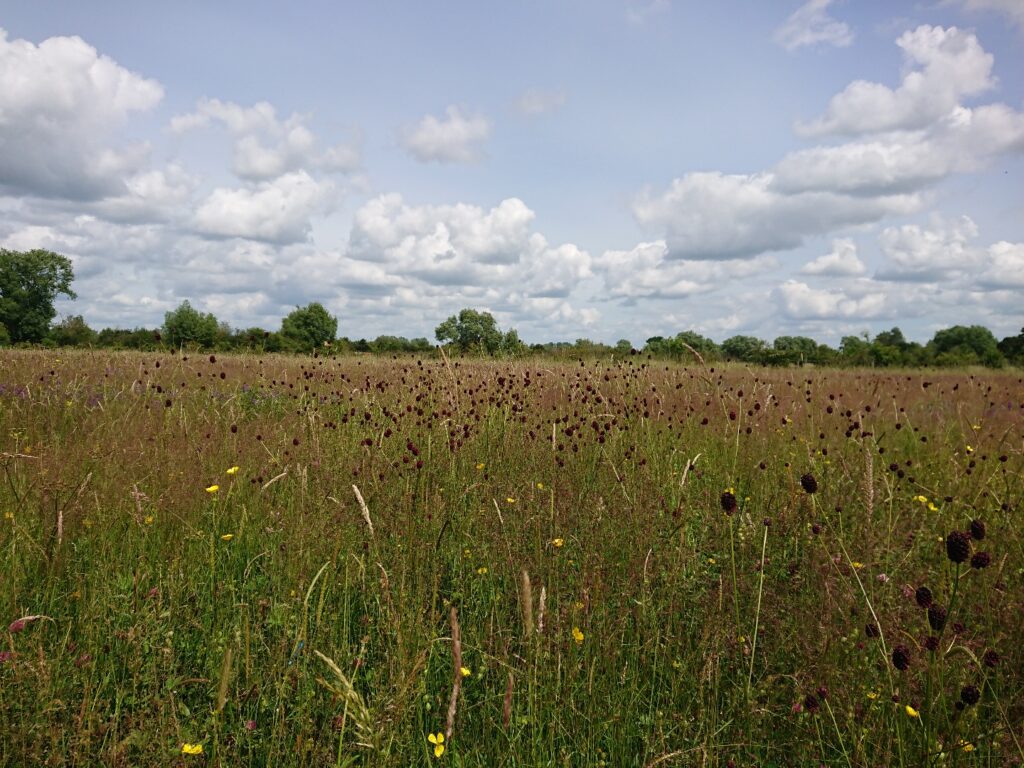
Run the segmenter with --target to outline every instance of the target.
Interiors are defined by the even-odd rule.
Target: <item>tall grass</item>
[[[1014,765],[1024,760],[1024,659],[1018,639],[1024,602],[1022,523],[1024,388],[1017,373],[773,370],[653,365],[637,356],[615,363],[524,363],[18,351],[0,355],[0,618],[0,763],[7,765],[669,766],[782,765]],[[969,530],[966,561],[953,562],[948,536]],[[946,613],[941,623],[918,603],[922,585]]]

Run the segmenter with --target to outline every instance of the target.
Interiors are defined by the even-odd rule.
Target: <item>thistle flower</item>
[[[946,549],[949,560],[955,563],[962,563],[966,561],[970,555],[970,539],[963,531],[953,531],[946,537]]]
[[[895,668],[900,671],[906,671],[910,665],[910,650],[904,645],[900,644],[895,647],[892,654],[892,662]]]
[[[800,481],[802,487],[807,494],[814,494],[818,489],[818,484],[813,474],[809,472],[801,476]]]

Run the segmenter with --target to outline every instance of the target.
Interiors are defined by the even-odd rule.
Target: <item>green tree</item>
[[[1006,337],[998,343],[998,348],[1008,361],[1016,365],[1024,365],[1024,328],[1022,328],[1021,333],[1016,336],[1010,337]]]
[[[44,338],[55,315],[54,302],[59,294],[75,299],[76,295],[71,286],[74,276],[71,261],[64,256],[48,251],[39,249],[23,252],[0,249],[0,324],[5,327],[11,342],[40,342]]]
[[[1005,362],[994,335],[985,327],[977,325],[973,326],[956,326],[936,332],[932,340],[928,345],[929,352],[933,355],[935,364],[942,366],[953,366],[979,364],[991,367],[1001,367]]]
[[[766,342],[753,336],[737,335],[724,340],[720,348],[727,358],[749,363],[758,363],[762,361],[767,347]]]
[[[81,315],[73,315],[65,318],[52,328],[48,336],[58,347],[86,347],[95,344],[97,340],[97,333],[88,326]]]
[[[494,318],[489,312],[481,312],[465,307],[459,313],[448,318],[435,329],[435,337],[441,344],[450,343],[463,353],[478,352],[494,355],[502,349],[503,335]]]
[[[319,303],[313,302],[302,308],[298,307],[283,319],[282,323],[281,334],[292,341],[301,349],[305,351],[312,351],[334,341],[337,333],[337,319],[329,314],[325,308]]]
[[[163,328],[164,339],[171,347],[194,346],[209,348],[214,344],[219,332],[219,324],[215,316],[210,313],[201,313],[192,307],[189,301],[185,300],[175,310],[166,313]]]
[[[843,362],[849,365],[860,366],[866,366],[871,364],[872,360],[872,349],[865,333],[864,337],[854,336],[843,336],[840,342],[839,352]]]

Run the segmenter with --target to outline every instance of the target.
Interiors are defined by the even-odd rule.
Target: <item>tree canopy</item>
[[[76,295],[71,286],[74,277],[72,264],[68,258],[50,251],[39,249],[23,252],[0,249],[0,325],[12,343],[24,342],[37,343],[43,340],[56,313],[54,302],[60,294],[75,300]]]
[[[337,319],[329,314],[325,308],[319,303],[313,302],[302,308],[297,307],[282,320],[281,334],[301,349],[305,351],[312,351],[322,346],[326,343],[333,342],[337,333]]]
[[[174,310],[166,313],[163,329],[165,340],[171,347],[190,346],[209,347],[213,345],[218,333],[218,320],[212,313],[202,313],[192,307],[190,302],[186,300]]]

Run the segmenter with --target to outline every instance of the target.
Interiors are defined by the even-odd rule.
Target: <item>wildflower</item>
[[[987,650],[983,656],[983,664],[989,668],[994,668],[1000,663],[1000,656],[995,650]]]
[[[938,637],[934,636],[928,636],[923,643],[923,647],[930,652],[934,653],[938,650],[939,646],[939,641]]]
[[[205,488],[205,492],[212,494],[216,493],[219,489],[219,485],[214,484]]]
[[[581,644],[584,640],[584,634],[578,627],[574,626],[572,629],[572,636],[577,645]]]
[[[970,554],[970,540],[967,535],[960,531],[952,531],[945,540],[948,559],[957,564],[962,563],[967,560]]]
[[[737,501],[736,497],[731,489],[730,489],[723,492],[720,497],[720,506],[727,515],[731,515],[737,510]]]
[[[880,694],[877,692],[872,691],[866,694],[868,699],[873,701],[878,699]]]
[[[807,494],[814,494],[818,489],[818,484],[813,474],[809,472],[800,477],[800,481],[801,485]]]
[[[919,607],[926,609],[930,607],[933,600],[931,590],[926,586],[921,586],[914,593],[916,601]]]
[[[957,745],[965,752],[973,752],[975,748],[973,744],[965,741],[961,739]]]
[[[469,677],[472,673],[471,669],[467,667],[463,666],[460,669],[460,673],[462,677]]]
[[[221,535],[220,539],[225,542],[229,542],[234,538],[234,534],[228,533]]]
[[[909,704],[905,706],[905,710],[907,715],[913,718],[920,718],[920,712],[914,708]]]
[[[560,548],[564,546],[564,538],[554,538],[551,542],[555,548]]]
[[[971,566],[975,569],[980,569],[988,567],[991,561],[990,553],[984,552],[977,552],[971,559]]]
[[[233,466],[226,470],[226,474],[229,475],[233,475],[237,474],[240,468],[239,466]]]
[[[895,647],[892,653],[892,662],[895,668],[900,671],[906,671],[910,665],[910,650],[904,645],[900,644]]]
[[[476,464],[476,469],[479,470],[483,470],[486,466],[484,462],[481,462]]]
[[[512,497],[506,497],[506,502],[510,504],[514,504],[516,503],[516,499]]]
[[[972,538],[977,541],[984,540],[986,533],[986,527],[983,521],[975,519],[971,521],[969,528],[971,537]]]
[[[932,629],[937,632],[941,632],[946,623],[947,617],[947,612],[944,606],[934,602],[928,609],[928,620]]]
[[[144,523],[147,525],[152,525],[154,521],[154,516],[152,515],[147,515],[144,519]]]
[[[877,638],[880,636],[880,632],[879,628],[876,624],[872,623],[865,624],[865,635],[869,638]]]
[[[929,502],[928,498],[922,495],[917,495],[913,497],[912,501],[921,503],[925,504]]]
[[[817,697],[813,694],[808,694],[803,701],[803,709],[812,715],[817,712],[819,708],[819,702]]]
[[[972,446],[968,444],[968,445],[965,446],[967,454],[971,454],[975,451],[974,450]]]
[[[542,490],[544,490],[545,485],[541,482],[538,482],[536,485],[537,489]]]
[[[201,743],[191,744],[193,743],[183,743],[181,750],[182,753],[188,755],[199,755],[203,753],[203,747]]]
[[[927,506],[928,510],[934,512],[938,511],[938,507],[932,502],[928,502]]]
[[[863,568],[864,564],[860,562],[856,561],[852,561],[851,565],[852,565],[853,568],[858,570]]]
[[[434,756],[439,759],[443,754],[445,750],[444,741],[444,734],[439,731],[436,735],[432,733],[428,735],[428,742],[434,745]]]
[[[980,699],[980,691],[975,685],[967,685],[962,688],[960,695],[960,699],[965,705],[970,706],[977,704]]]
[[[488,569],[486,566],[482,566],[477,569],[477,574],[480,575],[485,575],[488,573]]]

